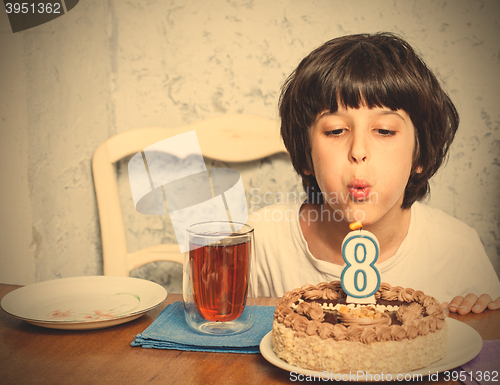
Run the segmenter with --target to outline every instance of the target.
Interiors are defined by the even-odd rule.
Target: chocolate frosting
[[[383,313],[371,318],[358,318],[347,312],[343,312],[336,317],[331,312],[323,310],[321,303],[332,304],[345,302],[346,294],[342,289],[340,281],[334,281],[329,283],[323,282],[317,285],[310,284],[288,292],[281,298],[276,308],[274,317],[277,321],[294,330],[300,335],[317,335],[324,339],[331,338],[338,340],[358,341],[367,344],[377,341],[398,341],[406,338],[411,339],[431,333],[444,327],[446,315],[444,308],[436,299],[425,294],[421,291],[399,286],[392,287],[389,283],[382,283],[375,295],[378,304],[393,304],[399,307],[393,320],[390,315]]]

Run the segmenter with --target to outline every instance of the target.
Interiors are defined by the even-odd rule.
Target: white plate
[[[440,360],[424,368],[405,373],[385,374],[383,379],[380,375],[380,380],[384,380],[391,379],[395,380],[399,377],[401,379],[410,378],[417,379],[420,374],[422,377],[453,369],[471,360],[479,354],[483,344],[482,339],[478,332],[466,324],[454,319],[448,318],[446,320],[448,326],[447,355]],[[289,364],[285,361],[280,359],[273,351],[272,332],[269,332],[262,340],[260,346],[260,351],[264,358],[272,364],[285,370],[299,374],[315,376],[324,379],[335,379],[336,373],[332,373],[325,371],[321,372],[300,368]],[[356,376],[355,381],[368,381],[375,379],[363,376]],[[338,380],[341,380],[341,374],[338,374]]]
[[[37,283],[19,288],[9,293],[2,298],[1,307],[9,314],[33,324],[47,328],[80,330],[87,329],[98,329],[116,325],[133,320],[161,304],[167,298],[167,291],[161,286],[153,282],[141,279],[128,277],[94,276],[66,278]]]

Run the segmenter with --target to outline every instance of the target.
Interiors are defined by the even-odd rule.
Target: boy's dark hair
[[[306,175],[307,171],[313,171],[311,156],[310,129],[319,114],[324,111],[337,112],[340,103],[345,108],[358,108],[365,104],[369,108],[384,107],[394,110],[401,109],[408,113],[415,128],[416,141],[411,174],[405,190],[402,208],[409,208],[415,201],[423,199],[429,192],[429,180],[437,171],[445,158],[458,126],[459,118],[455,107],[434,75],[406,41],[391,33],[349,35],[330,40],[304,58],[282,87],[279,104],[281,123],[281,134],[295,169],[302,178],[304,188],[310,201],[321,202],[321,192],[314,175]]]

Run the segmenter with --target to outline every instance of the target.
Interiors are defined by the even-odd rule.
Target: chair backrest
[[[92,161],[93,174],[100,221],[103,252],[104,275],[128,276],[131,270],[151,262],[160,261],[170,261],[182,264],[184,258],[177,244],[165,244],[153,246],[130,253],[127,248],[126,233],[120,201],[115,163],[123,158],[138,153],[147,147],[164,139],[189,131],[195,130],[203,156],[211,159],[229,162],[245,162],[255,160],[286,151],[279,134],[277,121],[248,115],[224,115],[181,127],[169,128],[143,128],[131,130],[111,137],[100,145],[95,152]]]

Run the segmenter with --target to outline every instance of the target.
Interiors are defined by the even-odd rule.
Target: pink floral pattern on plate
[[[97,320],[104,319],[110,319],[115,317],[115,314],[98,310],[94,310],[94,314],[90,314],[83,317],[85,319]]]
[[[125,303],[115,308],[106,310],[94,310],[90,312],[78,312],[73,309],[63,310],[59,309],[49,312],[48,315],[49,320],[69,322],[84,322],[106,320],[112,319],[134,311],[139,307],[140,299],[138,295],[130,293],[117,293],[112,296],[125,295],[134,297],[137,302],[134,307],[129,303]]]
[[[72,309],[66,311],[56,310],[50,313],[49,317],[50,319],[59,320],[66,319],[72,316],[74,312],[74,310]]]

